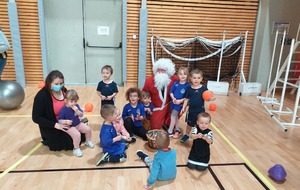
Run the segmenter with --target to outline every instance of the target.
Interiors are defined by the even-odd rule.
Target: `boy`
[[[188,162],[187,166],[191,169],[195,169],[199,171],[203,171],[207,169],[210,158],[210,146],[213,142],[213,134],[211,130],[209,128],[211,120],[211,118],[210,114],[206,112],[201,112],[203,113],[198,114],[196,123],[198,124],[192,129],[191,139],[192,137],[193,141],[193,144],[188,158]]]
[[[154,156],[154,157],[153,161],[148,155],[144,153],[140,150],[137,151],[137,155],[144,161],[146,165],[150,167],[150,175],[148,178],[147,185],[144,186],[144,189],[151,189],[154,184],[157,180],[171,180],[175,178],[177,173],[176,156],[176,152],[175,150],[170,148],[169,146],[170,144],[170,140],[169,136],[167,132],[162,130],[158,130],[156,136],[155,140],[156,144],[159,148]]]
[[[116,107],[114,105],[106,104],[102,106],[100,113],[102,117],[104,120],[100,133],[100,146],[102,147],[103,151],[103,155],[96,165],[98,166],[104,164],[108,162],[116,163],[118,162],[122,162],[126,161],[127,156],[125,152],[127,148],[122,142],[122,137],[121,135],[117,135],[117,133],[113,125],[113,121],[115,121],[117,117],[118,116]]]

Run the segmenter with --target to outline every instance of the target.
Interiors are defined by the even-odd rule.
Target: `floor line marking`
[[[39,148],[43,145],[42,144],[41,142],[38,144],[33,148],[25,155],[11,166],[4,171],[0,174],[0,179],[5,176],[5,175],[11,171],[15,168],[21,163],[25,160]]]
[[[2,114],[1,113],[0,118],[19,118],[26,117],[27,118],[28,117],[32,117],[32,115],[24,115],[26,114],[22,115],[5,115]],[[98,117],[101,115],[97,114],[93,115],[87,115],[86,113],[85,117],[89,118],[87,117]]]
[[[276,190],[276,189],[267,178],[265,178],[261,172],[248,160],[236,146],[220,131],[213,122],[211,124],[216,132],[221,136],[234,151],[242,158],[249,167],[265,184],[271,190]]]

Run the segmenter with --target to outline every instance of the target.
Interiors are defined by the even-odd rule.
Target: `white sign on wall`
[[[109,27],[107,26],[98,26],[97,29],[97,34],[100,35],[109,35]]]
[[[275,34],[278,29],[278,33],[281,34],[283,34],[285,30],[287,35],[289,31],[290,24],[291,23],[287,22],[274,21],[273,24],[273,28],[272,33]]]

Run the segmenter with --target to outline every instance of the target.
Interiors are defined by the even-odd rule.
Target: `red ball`
[[[202,96],[205,101],[208,101],[213,97],[213,93],[209,90],[207,90],[203,92]]]
[[[87,112],[91,112],[93,109],[93,104],[89,103],[88,102],[85,106],[85,111]]]
[[[38,83],[38,88],[43,88],[45,86],[45,82],[43,81],[42,81]]]
[[[214,111],[215,111],[217,107],[216,104],[213,103],[209,105],[209,110]]]

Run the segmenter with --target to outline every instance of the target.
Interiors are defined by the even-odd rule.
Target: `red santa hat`
[[[156,74],[157,70],[160,69],[164,69],[169,76],[173,75],[175,72],[175,66],[173,62],[170,59],[162,58],[153,63],[153,73]]]

